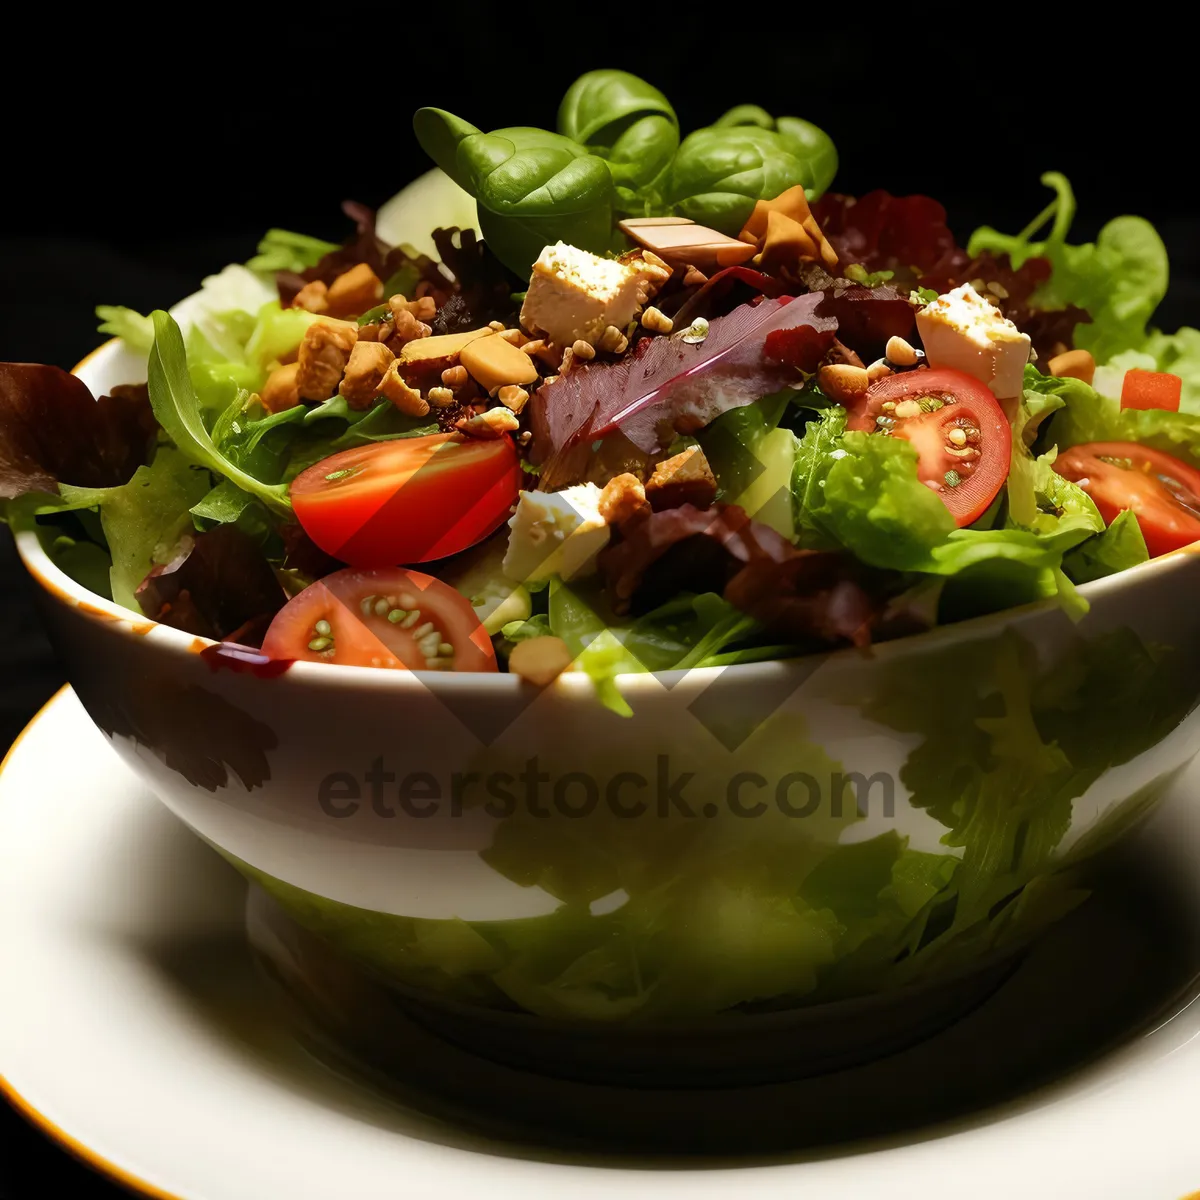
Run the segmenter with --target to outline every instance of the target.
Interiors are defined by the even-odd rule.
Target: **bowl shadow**
[[[240,875],[161,809],[136,835],[136,856],[172,866],[142,875],[135,904],[182,914],[170,933],[134,924],[105,930],[185,1004],[215,1044],[248,1068],[328,1109],[407,1137],[492,1155],[603,1167],[720,1167],[851,1154],[942,1137],[1041,1105],[1062,1102],[1072,1087],[1084,1087],[1118,1048],[1152,1029],[1200,992],[1200,914],[1185,887],[1186,848],[1161,837],[1148,849],[1158,821],[1093,864],[1094,895],[1051,930],[962,1014],[909,1046],[866,1062],[802,1078],[731,1087],[635,1088],[557,1078],[480,1056],[425,1027],[389,992],[340,967],[313,939],[284,928],[286,955],[268,900],[249,897]],[[210,914],[203,922],[182,919],[199,894]],[[297,979],[291,966],[298,936],[309,968]]]

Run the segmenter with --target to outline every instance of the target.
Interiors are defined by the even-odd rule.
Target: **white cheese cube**
[[[968,283],[938,297],[917,314],[916,323],[930,367],[958,369],[987,385],[998,399],[1010,399],[1022,393],[1024,369],[1029,360],[1031,341]]]
[[[592,483],[584,483],[553,493],[523,491],[516,512],[509,522],[510,532],[508,547],[503,562],[504,573],[511,579],[524,583],[538,583],[556,575],[567,581],[594,573],[596,558],[608,543],[610,529],[598,511],[601,489]]]
[[[560,242],[544,249],[535,263],[520,316],[521,325],[531,333],[542,335],[564,349],[580,339],[594,346],[609,325],[622,329],[632,320],[647,297],[648,285],[645,273],[633,266],[603,258]]]

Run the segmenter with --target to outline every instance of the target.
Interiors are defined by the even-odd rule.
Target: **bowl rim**
[[[1062,608],[1055,599],[1047,599],[941,626],[861,649],[852,646],[792,658],[678,671],[624,673],[616,676],[621,694],[629,696],[650,686],[660,687],[659,678],[687,675],[703,680],[731,670],[748,683],[783,673],[829,660],[917,652],[929,644],[973,636]],[[43,592],[92,621],[141,639],[151,636],[164,652],[196,654],[220,642],[166,626],[91,592],[56,565],[43,548],[36,533],[29,528],[12,531],[21,562]],[[494,693],[517,692],[524,682],[509,672],[448,674],[417,671],[380,671],[371,667],[302,662],[293,662],[286,675],[299,671],[302,680],[323,680],[325,685],[399,689],[414,683],[427,690],[427,679],[437,674],[438,690],[471,691],[483,687]],[[1090,602],[1184,568],[1190,560],[1200,557],[1200,543],[1195,543],[1126,570],[1083,585],[1077,591]],[[78,375],[100,357],[120,353],[124,344],[115,336],[98,346],[73,366],[71,373]],[[566,672],[549,686],[555,691],[592,691],[591,679],[581,672]]]

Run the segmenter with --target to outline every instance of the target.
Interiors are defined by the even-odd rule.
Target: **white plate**
[[[502,1139],[475,1132],[507,1095],[511,1112],[568,1112],[602,1132],[614,1112],[676,1113],[716,1130],[758,1108],[765,1120],[802,1129],[818,1110],[844,1108],[847,1131],[856,1128],[861,1100],[893,1087],[892,1104],[966,1093],[999,1062],[1025,1058],[1028,1070],[1063,1053],[1064,1044],[1103,1037],[1105,1023],[1154,1001],[1137,990],[1146,974],[1183,982],[1200,970],[1200,945],[1191,918],[1200,912],[1200,812],[1193,802],[1200,774],[1190,776],[1138,840],[1137,861],[1153,865],[1158,900],[1185,910],[1179,923],[1116,908],[1071,917],[991,1001],[928,1044],[879,1065],[808,1082],[731,1092],[636,1094],[540,1079],[480,1061],[411,1030],[416,1072],[403,1101],[330,1071],[300,1047],[244,945],[244,888],[237,876],[168,815],[113,755],[69,691],[63,691],[31,725],[0,770],[0,1086],[31,1119],[104,1171],[146,1195],[231,1200],[460,1196],[478,1192],[493,1200],[527,1200],[535,1196],[829,1200],[1012,1200],[1176,1200],[1200,1186],[1194,1102],[1200,1078],[1200,1007],[1185,996],[1112,1053],[1010,1103],[890,1139],[760,1158],[624,1160],[548,1144],[528,1127]],[[478,1112],[453,1122],[421,1111],[447,1111],[444,1095],[423,1105],[420,1076],[458,1080],[460,1100],[476,1095]]]

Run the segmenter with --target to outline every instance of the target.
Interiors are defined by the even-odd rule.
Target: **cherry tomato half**
[[[290,491],[296,517],[312,541],[329,555],[356,567],[380,567],[430,561],[452,555],[480,541],[506,520],[518,494],[521,474],[515,445],[509,437],[485,440],[452,433],[395,439],[338,453],[305,470],[292,482]]]
[[[495,672],[497,667],[493,645],[466,597],[445,583],[421,572],[398,568],[382,570],[343,570],[330,575],[301,591],[273,619],[263,643],[263,652],[269,657],[395,669]]]
[[[1007,479],[1011,458],[1011,426],[989,388],[966,373],[952,369],[922,369],[888,376],[871,385],[863,402],[850,411],[847,429],[883,433],[907,439],[919,451],[918,477],[940,495],[959,527],[971,524],[985,512]]]
[[[1078,484],[1090,496],[1107,523],[1111,523],[1122,510],[1134,511],[1151,556],[1157,556],[1200,540],[1200,473],[1174,456],[1131,442],[1079,444],[1059,454],[1053,467],[1061,476]]]

